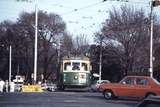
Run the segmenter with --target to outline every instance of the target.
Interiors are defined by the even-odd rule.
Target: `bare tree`
[[[54,44],[59,44],[57,40],[58,36],[59,36],[60,39],[60,36],[64,34],[65,28],[65,24],[62,20],[61,17],[55,14],[51,14],[47,15],[47,14],[43,12],[39,12],[39,18],[40,16],[39,22],[39,26],[38,24],[39,30],[40,41],[39,43],[40,47],[39,51],[40,51],[39,57],[42,57],[40,58],[43,63],[42,66],[43,64],[43,71],[44,79],[49,79],[47,78],[51,75],[49,74],[53,74],[53,69],[52,71],[53,67],[52,69],[53,64],[56,64],[57,60],[57,54],[56,49],[58,48],[53,45]],[[54,72],[56,72],[55,70]]]
[[[20,73],[24,75],[29,83],[30,79],[31,81],[31,74],[33,73],[33,69],[34,49],[34,41],[35,17],[35,13],[29,13],[23,12],[20,16],[17,22],[12,24],[12,26],[9,26],[10,22],[6,23],[6,22],[1,23],[0,29],[4,35],[0,34],[2,44],[6,44],[8,42],[7,35],[6,37],[8,31],[6,29],[10,28],[11,33],[12,31],[13,36],[12,40],[13,44],[13,58],[15,59],[13,63],[13,70],[15,67],[15,71],[16,73],[19,65],[20,69]],[[38,14],[39,15],[38,22],[39,20],[38,27],[38,76],[40,80],[40,75],[42,74],[44,75],[44,79],[52,78],[53,80],[53,74],[57,72],[56,66],[57,64],[57,46],[54,44],[58,44],[57,38],[62,35],[62,36],[66,36],[65,31],[65,24],[60,16],[57,15],[52,13],[50,14],[44,13],[46,12],[39,11]]]
[[[74,44],[74,49],[73,54],[76,55],[86,55],[84,54],[88,51],[89,45],[89,44],[88,40],[87,35],[81,34],[77,36],[76,36],[73,42]]]
[[[61,54],[62,52],[61,56],[65,56],[69,55],[70,56],[74,47],[73,44],[73,37],[70,35],[66,33],[63,35],[66,35],[62,37],[61,48]]]
[[[132,8],[125,6],[121,6],[120,10],[116,10],[114,7],[113,11],[110,11],[110,19],[106,21],[106,23],[102,30],[102,34],[106,36],[108,39],[113,41],[115,43],[113,44],[118,44],[120,49],[122,50],[123,54],[119,54],[119,58],[121,59],[121,63],[122,67],[124,70],[124,75],[127,75],[127,73],[134,70],[138,68],[148,68],[149,58],[147,53],[149,49],[148,45],[149,41],[149,32],[148,21],[149,19],[146,15],[145,17],[145,13],[142,9],[138,10],[137,10],[132,7]]]

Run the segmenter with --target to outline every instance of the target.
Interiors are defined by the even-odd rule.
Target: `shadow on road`
[[[108,100],[103,97],[103,95],[99,95],[102,93],[99,94],[96,94],[86,95],[83,97],[89,98],[102,100],[106,102],[106,103],[119,104],[132,105],[133,105],[133,107],[142,100],[136,98],[132,98],[120,97],[119,98]]]
[[[89,92],[89,89],[87,88],[67,88],[64,90],[57,90],[60,92]]]

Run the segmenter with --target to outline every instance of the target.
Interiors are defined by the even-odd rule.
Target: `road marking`
[[[77,94],[74,92],[59,92],[59,93],[68,95],[73,94]]]
[[[76,100],[65,100],[63,101],[69,103],[78,102]]]

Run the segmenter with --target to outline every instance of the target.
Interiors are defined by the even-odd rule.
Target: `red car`
[[[113,83],[101,84],[99,88],[100,88],[100,91],[102,91],[104,96],[106,99],[110,99],[116,97],[122,96],[123,97],[137,97],[142,98],[146,97],[150,95],[160,95],[160,84],[156,79],[146,76],[127,76],[118,83]]]

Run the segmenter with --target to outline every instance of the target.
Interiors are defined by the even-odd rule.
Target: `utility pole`
[[[153,77],[153,8],[160,5],[160,0],[151,0],[151,7],[150,20],[150,70],[149,68],[150,73],[150,77]]]
[[[37,80],[37,45],[38,31],[38,0],[35,0],[35,42],[34,55],[34,78],[33,76],[34,80],[34,84],[36,84]]]
[[[153,77],[153,3],[152,5],[153,1],[153,0],[151,2],[151,6],[150,19],[150,67],[149,71],[150,73],[150,77]]]
[[[12,65],[11,67],[12,55],[12,47],[10,43],[9,48],[9,75],[8,88],[9,93],[10,91],[11,79],[11,71]]]
[[[57,61],[59,66],[60,62],[60,56],[61,52],[60,54],[61,45],[61,41],[59,37],[58,42],[58,58]]]
[[[7,29],[8,40],[9,44],[9,67],[8,80],[6,86],[7,84],[6,91],[9,92],[10,92],[11,78],[12,71],[11,73],[12,67],[12,41],[13,37],[12,39],[13,35],[11,29]]]
[[[100,37],[100,51],[99,64],[99,81],[103,80],[101,79],[102,69],[102,42],[103,38],[101,34]]]
[[[60,38],[58,38],[57,51],[57,69],[56,78],[59,82],[60,69],[60,58],[61,52],[60,54],[61,47]]]

